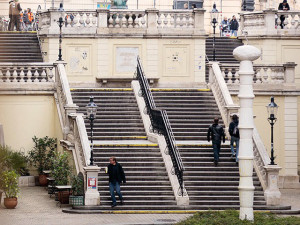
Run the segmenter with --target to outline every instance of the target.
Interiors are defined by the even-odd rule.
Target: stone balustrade
[[[54,82],[53,78],[54,76],[54,65],[50,63],[0,63],[0,83],[45,83]]]
[[[156,35],[188,36],[195,35],[205,35],[204,24],[204,14],[205,10],[201,9],[187,10],[159,10],[155,9],[139,10],[117,9],[100,9],[96,10],[70,11],[63,12],[63,13],[56,10],[48,10],[39,13],[39,35],[59,35],[58,18],[63,17],[64,22],[63,31],[62,29],[64,35],[85,35],[89,36],[114,35],[118,36],[127,35],[125,36]]]
[[[281,84],[290,84],[294,83],[295,75],[295,70],[296,64],[294,63],[288,63],[284,64],[278,64],[276,65],[272,64],[262,65],[258,64],[254,64],[254,71],[255,73],[253,79],[253,83],[257,85],[262,84],[272,84],[276,85]],[[238,72],[239,68],[239,64],[220,64],[222,75],[224,79],[227,84],[239,84],[239,76]]]
[[[246,32],[248,36],[279,36],[283,35],[288,36],[300,36],[300,11],[292,11],[294,10],[286,11],[276,10],[272,9],[268,9],[263,11],[242,13],[240,15],[240,24],[241,30],[244,34]],[[285,17],[283,30],[280,25],[281,21],[281,17]]]

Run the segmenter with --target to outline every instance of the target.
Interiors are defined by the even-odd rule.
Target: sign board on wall
[[[126,74],[131,73],[133,74],[136,70],[137,62],[137,57],[139,54],[139,48],[137,47],[116,47],[116,54],[115,61],[116,59],[115,66],[116,67],[115,69],[117,73],[122,73]]]
[[[96,177],[88,177],[88,185],[87,189],[96,189],[97,188],[96,181]]]

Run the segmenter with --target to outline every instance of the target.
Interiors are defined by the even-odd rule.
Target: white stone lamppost
[[[254,157],[253,150],[253,141],[252,139],[254,126],[253,113],[253,101],[254,97],[253,88],[253,78],[254,74],[252,61],[253,61],[259,58],[261,54],[260,50],[253,46],[245,45],[236,48],[233,52],[234,57],[240,62],[239,72],[240,83],[238,96],[240,105],[239,114],[240,118],[239,123],[240,141],[239,156],[239,164],[240,180],[239,184],[240,210],[240,220],[254,220],[253,207],[254,193],[253,176],[253,161]]]

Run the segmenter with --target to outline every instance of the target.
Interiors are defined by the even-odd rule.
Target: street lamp
[[[269,117],[268,120],[271,126],[271,156],[270,161],[271,159],[270,165],[277,165],[274,162],[274,153],[273,136],[273,127],[276,121],[277,121],[276,114],[277,116],[278,107],[276,103],[274,102],[274,98],[272,95],[271,100],[271,102],[266,106],[267,108],[268,113]]]
[[[92,166],[94,162],[93,155],[93,132],[94,120],[96,116],[97,111],[97,107],[98,107],[94,102],[94,97],[91,96],[90,98],[90,102],[88,103],[86,107],[88,119],[90,120],[91,134],[91,150],[90,165]]]
[[[216,10],[216,5],[214,2],[213,7],[213,8],[210,13],[211,19],[211,23],[213,27],[213,61],[216,61],[215,52],[215,32],[216,24],[218,24],[218,17],[219,13],[217,9]]]
[[[64,23],[63,13],[64,11],[63,7],[63,3],[60,3],[60,7],[59,10],[61,13],[60,17],[58,21],[59,29],[60,27],[59,43],[59,48],[58,61],[62,61],[62,27]]]

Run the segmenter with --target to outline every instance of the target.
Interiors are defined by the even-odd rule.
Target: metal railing
[[[164,136],[167,146],[166,153],[170,155],[173,165],[172,174],[177,176],[179,184],[179,189],[178,196],[184,196],[184,191],[183,176],[184,168],[180,154],[177,148],[175,140],[170,123],[169,122],[168,116],[166,111],[156,108],[156,107],[149,85],[147,78],[145,77],[141,62],[138,56],[137,63],[137,67],[136,78],[139,82],[141,89],[139,95],[144,98],[145,103],[146,107],[144,112],[149,115],[151,123],[150,131]]]

